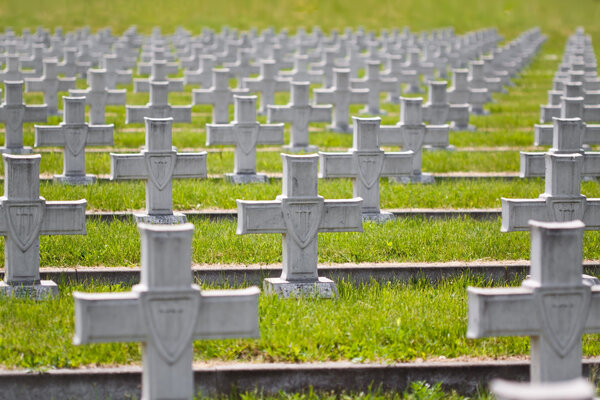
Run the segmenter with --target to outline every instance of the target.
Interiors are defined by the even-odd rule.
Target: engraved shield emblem
[[[7,133],[22,132],[22,126],[24,118],[24,114],[25,112],[24,107],[20,106],[16,107],[6,106],[5,104],[6,121],[5,119],[5,130]]]
[[[141,293],[140,300],[143,317],[152,340],[162,358],[169,364],[173,364],[178,361],[186,349],[190,348],[199,308],[200,296],[198,291],[179,293]]]
[[[548,201],[549,202],[552,221],[561,222],[571,221],[576,219],[582,220],[584,213],[584,200],[578,201],[580,200],[562,201],[560,200],[556,201],[549,198]]]
[[[378,154],[357,154],[358,172],[359,178],[365,186],[369,189],[379,180],[381,172],[383,167],[384,157],[384,153],[380,153]]]
[[[78,127],[64,127],[64,135],[65,139],[66,147],[72,155],[76,156],[80,154],[83,150],[86,144],[87,136],[88,131],[86,126],[80,126]]]
[[[244,154],[248,154],[255,148],[257,143],[259,130],[258,126],[253,126],[251,127],[245,127],[239,128],[237,140],[240,148]]]
[[[402,130],[403,142],[404,140],[403,146],[402,146],[404,150],[410,150],[417,151],[421,149],[424,139],[425,129],[424,125],[420,127],[404,127]]]
[[[287,233],[291,235],[293,239],[302,250],[306,247],[314,240],[317,233],[322,216],[324,202],[322,199],[313,201],[297,201],[286,199],[282,199],[282,206],[284,221],[287,229]]]
[[[561,290],[553,289],[547,292],[540,290],[536,291],[538,304],[541,310],[539,315],[542,334],[549,342],[552,348],[563,358],[580,339],[589,312],[591,299],[589,287],[583,287],[579,289],[565,289]]]
[[[163,190],[170,181],[175,167],[177,154],[173,153],[163,153],[161,154],[145,153],[145,160],[147,165],[149,176],[152,181],[157,187],[159,190]]]
[[[5,203],[6,210],[6,214],[10,236],[15,242],[19,249],[24,252],[33,244],[34,240],[38,237],[46,205],[42,202],[32,202],[30,203],[17,203],[15,204]]]

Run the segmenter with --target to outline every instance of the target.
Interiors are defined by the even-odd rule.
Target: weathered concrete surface
[[[317,391],[366,391],[370,387],[390,391],[404,391],[413,381],[441,382],[446,389],[454,389],[466,395],[475,393],[478,388],[486,387],[491,379],[498,378],[514,381],[529,380],[529,361],[478,361],[474,362],[444,361],[385,365],[381,364],[359,364],[348,362],[332,362],[301,364],[244,364],[195,365],[194,374],[196,390],[205,394],[228,394],[235,390],[239,393],[256,389],[263,394],[275,394],[280,391],[293,392],[305,391],[311,386]],[[41,373],[18,371],[0,371],[0,399],[81,399],[85,398],[110,399],[128,399],[140,396],[141,367],[122,367],[72,370],[52,370]],[[590,370],[600,368],[600,359],[583,360],[583,376],[590,376]]]

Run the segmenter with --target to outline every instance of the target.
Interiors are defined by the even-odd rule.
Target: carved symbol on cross
[[[28,204],[8,204],[6,213],[9,229],[11,233],[11,237],[15,242],[20,250],[24,252],[30,247],[38,236],[44,212],[44,204],[40,202]]]
[[[170,181],[174,170],[177,156],[173,153],[163,154],[157,154],[145,153],[145,158],[147,165],[150,178],[152,180],[159,190],[163,190]]]
[[[311,243],[317,233],[322,214],[324,202],[319,200],[311,202],[304,201],[300,202],[288,199],[282,199],[282,205],[284,220],[288,233],[292,235],[293,240],[297,243],[299,247],[303,249]]]
[[[359,178],[367,188],[371,188],[375,184],[379,178],[383,167],[384,157],[384,153],[375,155],[369,154],[357,155]]]

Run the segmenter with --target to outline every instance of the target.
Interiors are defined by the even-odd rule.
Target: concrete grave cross
[[[168,79],[167,76],[166,61],[153,61],[151,67],[151,73],[149,79],[135,78],[134,81],[134,92],[138,93],[143,92],[149,92],[151,83],[154,82],[168,82],[168,92],[184,92],[184,79],[180,78],[176,79]]]
[[[248,89],[229,89],[229,78],[230,74],[228,69],[213,69],[213,86],[208,89],[192,89],[193,105],[204,104],[213,104],[212,121],[213,124],[225,124],[229,122],[229,105],[233,103],[233,94],[241,95],[249,93]]]
[[[4,281],[0,283],[0,293],[31,296],[37,298],[58,295],[58,289],[54,281],[40,281],[39,264],[39,235],[48,235],[86,234],[85,217],[86,201],[47,201],[39,195],[39,173],[40,155],[13,155],[3,154],[5,173],[4,196],[0,197],[0,235],[5,236],[5,274]]]
[[[314,89],[314,100],[316,104],[332,104],[334,108],[332,125],[330,127],[332,131],[345,133],[350,132],[349,119],[349,110],[350,104],[367,104],[369,100],[369,89],[352,89],[350,86],[350,69],[334,69],[334,80],[333,87],[329,88]]]
[[[363,118],[353,117],[354,127],[353,148],[346,153],[335,153],[319,152],[320,162],[320,178],[327,178],[344,177],[353,179],[353,196],[363,198],[362,213],[363,219],[379,221],[393,218],[392,213],[380,211],[379,181],[382,176],[410,176],[412,172],[412,160],[414,153],[410,151],[402,152],[385,152],[379,148],[379,140],[380,118]]]
[[[309,82],[292,82],[291,87],[291,101],[287,106],[275,105],[268,105],[268,122],[286,122],[291,124],[290,144],[284,147],[287,151],[296,152],[303,151],[307,152],[316,151],[316,146],[308,145],[308,127],[310,122],[331,122],[332,105],[309,105]]]
[[[149,400],[174,399],[192,399],[196,393],[193,375],[193,340],[202,339],[258,337],[258,304],[259,290],[255,287],[245,289],[205,291],[193,283],[191,269],[191,256],[193,225],[161,226],[146,224],[138,224],[141,238],[141,268],[140,283],[134,286],[130,292],[118,293],[73,293],[75,305],[75,333],[73,341],[76,345],[92,343],[142,341],[142,398]]]
[[[75,78],[59,78],[57,75],[57,61],[54,59],[44,59],[43,75],[39,78],[25,78],[25,92],[44,92],[44,101],[48,108],[48,115],[59,115],[57,102],[58,92],[66,92],[70,89],[75,89]]]
[[[56,126],[35,126],[35,147],[64,147],[63,158],[63,175],[54,175],[54,181],[72,185],[83,185],[95,183],[96,179],[95,175],[86,175],[85,168],[85,147],[89,145],[113,145],[113,125],[94,125],[85,123],[85,97],[63,97],[63,122]]]
[[[471,61],[469,64],[469,74],[467,80],[467,82],[472,94],[470,98],[471,112],[477,115],[485,115],[489,114],[489,111],[483,109],[483,105],[491,101],[492,100],[490,87],[494,87],[488,83],[483,75],[483,61]]]
[[[14,154],[27,154],[32,152],[31,147],[23,147],[23,122],[46,122],[47,116],[47,105],[25,105],[23,102],[23,81],[5,81],[4,102],[0,107],[0,122],[3,122],[5,126],[5,145],[0,148],[0,152]]]
[[[216,63],[216,58],[212,55],[199,55],[199,68],[196,70],[184,70],[184,82],[186,85],[193,84],[200,84],[204,88],[210,88],[213,84],[213,69]]]
[[[401,105],[400,120],[398,124],[391,126],[381,126],[379,131],[380,135],[379,140],[380,145],[385,145],[400,146],[405,150],[411,150],[414,152],[413,163],[413,173],[408,179],[402,178],[399,180],[408,182],[433,183],[433,176],[422,172],[422,149],[425,144],[437,148],[451,148],[449,144],[449,125],[426,125],[423,123],[422,108],[422,98],[409,98],[401,97]]]
[[[32,69],[33,71],[31,74],[32,77],[38,77],[42,75],[43,71],[44,49],[44,44],[32,44],[31,49],[32,52],[31,55],[20,59],[20,64],[21,68]]]
[[[181,178],[206,178],[206,152],[188,153],[177,153],[172,146],[172,118],[145,118],[146,132],[146,146],[139,154],[121,154],[111,153],[111,180],[130,179],[146,179],[146,213],[135,215],[137,221],[162,224],[171,224],[185,222],[185,216],[180,213],[173,213],[172,206],[172,179]]]
[[[317,263],[318,258],[317,239],[317,232],[339,232],[362,231],[362,220],[361,215],[362,199],[358,198],[347,200],[325,200],[317,193],[318,182],[317,173],[318,155],[292,155],[282,154],[283,168],[282,194],[272,201],[249,201],[237,200],[238,212],[237,235],[248,234],[279,233],[283,235],[283,270],[280,278],[267,278],[264,283],[264,288],[267,293],[276,293],[285,297],[316,293],[323,297],[332,297],[337,293],[335,282],[318,276]]]
[[[256,174],[256,144],[283,144],[284,124],[259,124],[256,120],[256,96],[235,96],[234,119],[231,124],[206,124],[206,146],[222,144],[235,145],[234,169],[233,174],[226,174],[226,179],[234,183],[268,182],[268,177],[264,174]]]
[[[168,102],[168,96],[169,82],[150,82],[150,102],[145,106],[136,106],[126,105],[126,124],[133,123],[142,123],[146,117],[155,118],[172,118],[174,122],[191,123],[191,112],[192,106],[171,106]]]
[[[5,68],[0,71],[0,81],[4,82],[7,81],[17,81],[22,80],[26,77],[34,75],[29,71],[21,71],[20,66],[19,55],[6,55]]]
[[[469,87],[468,77],[469,71],[466,69],[452,69],[453,73],[452,84],[447,93],[449,104],[469,104],[471,112],[475,114],[483,114],[483,105],[489,101],[489,95],[487,89],[475,89]]]
[[[280,71],[279,76],[292,82],[308,82],[316,84],[321,83],[323,75],[321,71],[312,71],[309,67],[309,55],[294,54],[294,68],[290,71]]]
[[[397,79],[399,84],[394,87],[393,91],[389,92],[386,101],[391,103],[400,104],[401,84],[407,84],[406,93],[421,93],[422,91],[420,87],[420,77],[416,70],[406,69],[403,65],[403,59],[402,55],[391,54],[387,55],[388,67],[380,73],[380,76],[384,78],[393,78]]]
[[[137,67],[139,75],[147,75],[151,74],[154,62],[158,61],[162,61],[165,63],[164,67],[166,74],[172,75],[176,75],[178,73],[179,67],[178,63],[174,62],[169,62],[161,51],[154,51],[153,54],[153,58],[147,62],[139,62]],[[163,54],[162,56],[159,54]]]
[[[378,61],[367,61],[367,68],[365,78],[355,78],[351,79],[351,86],[354,88],[365,88],[369,90],[368,101],[367,107],[361,111],[364,113],[373,114],[380,114],[381,112],[379,107],[380,101],[380,92],[393,93],[399,84],[398,80],[395,78],[384,78],[380,76],[380,67],[381,63]]]
[[[103,68],[105,71],[105,84],[106,88],[111,89],[115,89],[117,84],[127,84],[131,83],[132,79],[132,70],[125,70],[121,69],[119,64],[119,60],[117,56],[112,54],[108,54],[103,56]]]
[[[235,78],[237,81],[237,86],[240,90],[246,88],[245,82],[245,78],[246,78],[259,73],[260,67],[251,62],[252,54],[251,50],[239,48],[238,50],[237,61],[229,63],[223,63],[225,68],[229,69],[231,78]]]
[[[90,107],[90,124],[95,125],[101,125],[105,124],[105,115],[106,105],[125,105],[126,101],[126,89],[108,89],[106,85],[106,70],[102,69],[89,69],[88,74],[89,87],[86,89],[75,89],[69,90],[70,96],[80,97],[82,96],[86,98],[86,102]]]
[[[600,199],[589,199],[581,194],[581,175],[600,176],[600,152],[593,152],[584,153],[581,148],[581,142],[585,125],[579,118],[569,119],[555,119],[553,147],[546,153],[521,153],[522,175],[529,170],[535,170],[542,159],[545,166],[545,192],[536,199],[511,199],[501,198],[502,204],[502,222],[501,231],[506,232],[524,230],[528,229],[528,220],[533,219],[538,221],[559,222],[574,220],[581,220],[586,224],[586,229],[595,230],[600,229]]]
[[[64,49],[64,56],[62,61],[57,64],[57,72],[64,75],[66,77],[76,77],[78,76],[85,77],[87,70],[89,66],[78,62],[76,57],[77,49],[72,47],[68,47]]]
[[[433,125],[442,125],[451,122],[451,128],[455,130],[475,130],[475,126],[469,125],[469,104],[449,104],[446,88],[447,86],[447,81],[429,81],[429,85],[428,102],[422,107],[423,113],[423,120]]]
[[[532,382],[552,382],[569,380],[582,376],[582,360],[581,337],[583,333],[600,332],[600,286],[591,286],[582,281],[583,232],[585,228],[581,221],[559,222],[540,222],[531,220],[528,225],[531,232],[531,277],[523,281],[521,288],[468,288],[468,323],[467,338],[477,338],[499,336],[531,336],[531,358],[530,373]]]
[[[262,60],[260,66],[260,75],[255,78],[244,78],[245,86],[252,92],[257,92],[261,93],[259,113],[263,115],[267,114],[267,106],[276,104],[274,98],[276,92],[290,92],[290,81],[277,76],[276,63],[272,60]]]

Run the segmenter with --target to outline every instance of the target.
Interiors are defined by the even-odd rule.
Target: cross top
[[[381,63],[380,61],[372,60],[368,60],[366,63],[367,70],[366,72],[366,76],[368,80],[378,80],[380,76],[380,67]]]
[[[170,151],[172,147],[172,128],[173,118],[154,118],[144,117],[145,125],[145,137],[146,149],[151,152],[154,151]]]
[[[167,79],[167,62],[163,60],[155,60],[152,62],[150,80],[153,81],[166,81]]]
[[[411,98],[401,97],[401,103],[402,101],[400,116],[400,123],[406,125],[421,125],[423,122],[422,110],[422,106],[423,98],[419,97],[415,98]]]
[[[215,90],[229,90],[229,80],[230,70],[226,68],[213,68],[213,86]]]
[[[448,103],[447,96],[447,81],[430,81],[429,84],[428,100],[430,104],[435,105],[445,105]]]
[[[64,117],[63,123],[72,125],[75,124],[85,124],[85,107],[86,97],[71,97],[63,96],[63,101],[64,107],[63,111]]]
[[[11,154],[3,154],[5,173],[4,198],[10,200],[18,200],[23,201],[39,199],[40,194],[39,189],[39,166],[42,155],[29,155],[25,156],[19,155],[9,155]]]
[[[579,118],[558,118],[554,117],[553,140],[552,147],[549,152],[556,154],[562,154],[583,153],[582,144],[586,124]]]
[[[23,81],[4,81],[5,89],[5,104],[10,106],[11,105],[23,105],[23,96],[22,91]]]
[[[353,150],[368,151],[380,151],[379,144],[379,131],[381,120],[379,117],[367,118],[360,118],[352,116],[354,128],[353,131]]]
[[[292,99],[291,103],[295,106],[305,106],[309,105],[309,92],[310,82],[291,82],[291,99]]]
[[[234,95],[234,100],[235,104],[234,111],[234,119],[233,123],[242,124],[256,125],[256,102],[257,96],[246,96]]]
[[[106,88],[106,69],[88,69],[88,81],[92,92],[93,91],[104,91]]]
[[[277,65],[275,61],[273,60],[262,60],[260,64],[260,75],[264,79],[274,79],[277,74]]]
[[[333,70],[334,74],[333,87],[337,88],[338,90],[343,89],[350,90],[350,70],[346,68],[334,68]]]
[[[318,195],[318,162],[319,158],[318,154],[302,155],[291,155],[282,153],[281,155],[283,167],[282,194],[277,198],[290,198],[294,199],[322,197]]]
[[[154,81],[150,81],[150,103],[154,106],[168,106],[168,91],[169,83],[165,81],[160,82]]]

